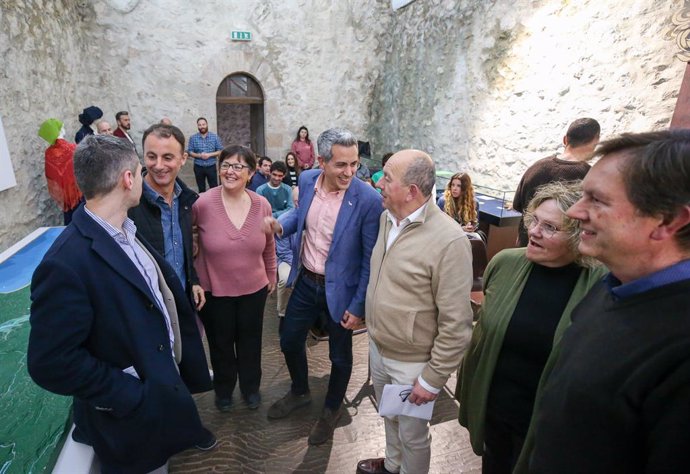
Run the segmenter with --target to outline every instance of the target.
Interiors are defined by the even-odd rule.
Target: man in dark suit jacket
[[[134,151],[127,142],[110,136],[89,136],[78,146],[74,158],[77,181],[87,203],[75,213],[73,220],[48,251],[32,278],[31,330],[28,351],[28,370],[35,382],[49,391],[74,397],[75,440],[92,446],[101,463],[103,473],[146,473],[165,465],[171,455],[193,446],[209,449],[215,444],[215,437],[202,426],[191,392],[208,391],[212,386],[193,311],[174,271],[148,244],[135,238],[136,229],[126,211],[139,203],[142,187],[141,166]]]
[[[294,286],[281,329],[281,345],[292,380],[292,389],[269,409],[267,417],[277,419],[289,415],[293,410],[310,402],[305,341],[309,329],[323,314],[325,327],[329,334],[329,353],[332,367],[323,412],[309,434],[309,444],[318,445],[330,439],[341,414],[341,406],[352,371],[352,329],[358,327],[364,319],[365,294],[369,278],[370,257],[379,230],[379,217],[383,209],[380,195],[369,185],[355,178],[359,162],[357,140],[351,132],[343,129],[330,129],[319,135],[318,144],[320,169],[304,171],[299,178],[299,205],[295,212],[287,213],[279,223],[275,219],[267,218],[266,227],[284,236],[297,234],[293,263],[287,285]]]

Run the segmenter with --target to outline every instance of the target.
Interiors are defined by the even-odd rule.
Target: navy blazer
[[[370,185],[354,177],[346,192],[337,218],[325,268],[327,305],[332,319],[337,323],[341,320],[346,310],[358,317],[364,317],[365,299],[370,271],[370,257],[378,235],[380,214],[383,210],[381,195]],[[293,252],[293,263],[287,285],[292,286],[302,265],[301,259],[302,237],[306,222],[306,217],[314,196],[314,186],[323,170],[306,170],[299,175],[299,205],[295,212],[285,213],[279,220],[283,228],[283,237],[297,232],[297,244]]]
[[[85,441],[93,447],[103,466],[103,472],[148,472],[164,464],[169,457],[204,440],[205,435],[191,392],[211,390],[212,386],[200,337],[191,306],[173,269],[147,244],[143,242],[159,266],[177,306],[182,347],[181,364],[176,364],[173,358],[164,317],[139,271],[111,236],[80,207],[74,214],[72,223],[61,234],[48,251],[32,277],[30,331],[27,361],[29,373],[36,383],[51,392],[74,397],[74,420],[80,441]],[[135,368],[141,380],[121,371],[131,365]]]

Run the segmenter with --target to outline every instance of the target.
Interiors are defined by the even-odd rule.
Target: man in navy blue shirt
[[[194,159],[194,171],[199,193],[206,191],[206,180],[210,189],[218,185],[218,181],[216,165],[216,159],[223,147],[219,138],[215,133],[208,131],[208,121],[203,117],[199,117],[197,121],[198,132],[190,137],[187,153]]]
[[[534,448],[529,460],[529,471],[535,473],[556,473],[605,472],[609,473],[690,472],[690,304],[690,129],[625,135],[601,144],[598,153],[601,157],[584,179],[582,198],[568,210],[567,215],[580,221],[581,237],[578,247],[581,253],[599,259],[612,272],[599,284],[594,286],[572,313],[572,323],[560,342],[560,355],[543,386],[543,396],[535,403],[534,428]]]

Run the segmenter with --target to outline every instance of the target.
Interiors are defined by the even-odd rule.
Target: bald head
[[[107,121],[103,120],[97,123],[97,131],[99,135],[112,135],[112,131],[111,126]]]
[[[429,199],[435,183],[435,166],[431,157],[426,153],[422,151],[413,149],[407,149],[396,153],[389,159],[389,163],[394,161],[401,171],[401,179],[403,184],[417,186],[424,197]]]
[[[377,182],[376,187],[381,189],[384,207],[397,219],[402,219],[409,215],[424,204],[431,195],[435,181],[435,167],[433,161],[429,155],[419,150],[408,149],[396,153],[389,159],[384,167],[384,177]]]

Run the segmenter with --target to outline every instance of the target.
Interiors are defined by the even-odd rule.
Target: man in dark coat
[[[75,176],[87,202],[75,212],[73,220],[51,247],[33,275],[31,290],[31,327],[27,360],[29,373],[36,383],[51,392],[74,397],[75,440],[92,446],[101,463],[103,473],[145,473],[164,467],[171,455],[193,446],[208,448],[215,445],[215,437],[202,426],[191,392],[208,391],[212,386],[193,311],[174,271],[147,243],[135,238],[136,229],[126,211],[139,203],[142,186],[141,166],[134,151],[126,142],[111,136],[88,136],[77,148],[74,158]]]

